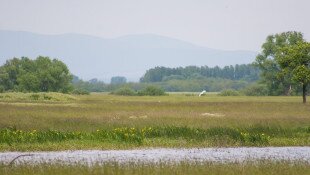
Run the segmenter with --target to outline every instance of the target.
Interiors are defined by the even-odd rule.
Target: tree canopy
[[[292,81],[301,85],[302,85],[303,101],[306,104],[307,86],[309,85],[310,81],[310,43],[304,42],[298,42],[298,43],[281,48],[276,52],[275,59],[280,66],[281,70],[278,74],[279,77],[290,77]]]
[[[278,34],[273,35],[269,35],[266,39],[265,43],[262,44],[262,49],[261,53],[257,55],[255,63],[261,70],[261,78],[264,84],[266,84],[268,88],[268,95],[289,95],[291,88],[294,84],[291,79],[290,74],[281,74],[284,76],[279,76],[280,72],[282,72],[282,68],[279,64],[278,60],[275,59],[276,53],[281,49],[285,47],[290,47],[295,45],[299,42],[303,42],[304,41],[302,33],[294,31],[292,32],[285,32]]]
[[[50,92],[48,91],[57,92],[68,92],[71,88],[72,75],[70,74],[69,70],[66,65],[62,62],[56,59],[51,60],[49,57],[38,56],[34,61],[26,57],[18,58],[14,58],[6,61],[6,63],[0,67],[0,86],[3,90],[8,91],[8,90],[12,91],[35,92]]]
[[[202,67],[192,66],[174,68],[160,67],[156,67],[148,70],[140,80],[140,82],[159,82],[171,80],[183,80],[187,79],[194,80],[192,79],[215,78],[220,78],[232,80],[240,80],[253,81],[258,80],[259,76],[259,69],[250,64],[246,64],[238,65],[233,66],[226,66],[222,68],[217,66],[213,67],[203,66]]]

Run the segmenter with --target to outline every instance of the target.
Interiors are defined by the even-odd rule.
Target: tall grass
[[[29,166],[25,165],[19,165],[11,167],[3,165],[0,165],[0,174],[6,175],[10,174],[15,175],[15,174],[34,175],[40,174],[49,175],[67,175],[72,174],[76,175],[85,174],[91,174],[95,175],[107,174],[111,175],[126,174],[130,175],[135,174],[146,174],[150,175],[157,174],[168,175],[173,174],[178,175],[189,174],[187,175],[214,174],[243,175],[249,174],[254,175],[266,175],[270,174],[293,175],[306,175],[310,174],[310,165],[304,162],[277,162],[266,160],[267,161],[254,162],[221,164],[208,162],[198,162],[196,163],[182,162],[178,164],[170,164],[162,163],[154,164],[138,163],[120,164],[116,162],[108,162],[101,165],[98,164],[93,166],[81,165],[77,164],[75,165],[53,164],[42,164]]]
[[[57,101],[40,99],[36,100],[19,100],[24,96],[31,96],[31,94],[21,93],[21,97],[13,97],[9,100],[0,97],[0,150],[19,150],[23,144],[31,147],[23,147],[23,150],[35,149],[33,145],[43,145],[55,144],[50,149],[62,149],[89,148],[106,148],[107,143],[113,143],[116,148],[123,143],[135,146],[164,146],[168,147],[175,146],[238,146],[242,145],[251,146],[257,146],[272,145],[276,146],[301,145],[310,145],[309,129],[310,125],[310,106],[301,104],[299,97],[225,97],[213,95],[208,95],[203,97],[193,96],[187,96],[183,94],[172,94],[168,96],[154,97],[146,96],[134,97],[103,94],[93,94],[85,96],[71,96],[76,100],[63,100]],[[151,127],[152,131],[141,131],[145,128]],[[17,129],[7,129],[14,125]],[[66,144],[65,147],[57,146]],[[70,147],[69,142],[74,146]],[[129,129],[134,128],[134,132]],[[43,147],[38,149],[43,150]]]
[[[145,139],[163,138],[174,139],[181,139],[190,142],[194,141],[197,142],[202,142],[207,140],[215,143],[221,140],[225,140],[228,145],[264,146],[270,145],[270,139],[280,137],[293,137],[301,139],[305,139],[310,136],[310,128],[297,128],[293,130],[278,128],[274,128],[259,126],[254,126],[246,128],[237,128],[217,127],[206,129],[185,127],[169,126],[165,126],[163,127],[149,127],[139,128],[129,127],[115,128],[110,130],[104,129],[98,129],[92,132],[71,132],[51,130],[43,131],[24,131],[13,128],[7,128],[0,130],[0,144],[4,144],[13,145],[11,144],[34,143],[59,142],[74,140],[78,140],[97,141],[106,142],[110,140],[127,143],[142,145],[144,144]],[[285,135],[285,133],[289,133],[289,135]],[[298,138],[303,135],[305,137]],[[221,144],[216,146],[222,146]]]

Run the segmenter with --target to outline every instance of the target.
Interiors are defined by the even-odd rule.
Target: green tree
[[[296,45],[298,42],[302,42],[304,41],[302,33],[293,31],[294,32],[286,32],[278,34],[268,36],[265,42],[262,46],[262,52],[257,55],[255,63],[261,70],[261,77],[269,92],[267,93],[270,95],[281,95],[288,94],[289,90],[290,90],[293,83],[291,80],[290,74],[286,74],[283,76],[279,76],[279,73],[283,70],[279,64],[275,59],[275,56],[278,50],[282,48]]]
[[[6,61],[4,65],[0,67],[0,86],[5,90],[21,91],[36,92],[41,91],[48,92],[46,91],[63,92],[68,92],[71,88],[71,84],[72,76],[69,71],[66,65],[62,62],[56,59],[51,60],[49,57],[44,57],[40,56],[36,59],[32,60],[26,57],[22,57],[21,59],[15,58]]]
[[[302,91],[303,103],[306,103],[307,87],[309,85],[310,81],[310,43],[306,42],[299,42],[296,44],[292,45],[288,45],[280,49],[276,52],[275,59],[280,66],[281,68],[281,72],[277,73],[279,77],[291,77],[292,81],[302,85]]]
[[[9,60],[8,59],[4,65],[0,67],[0,84],[3,86],[4,90],[13,90],[17,88],[17,78],[19,74],[20,60],[21,59],[16,58],[12,58],[14,59]]]

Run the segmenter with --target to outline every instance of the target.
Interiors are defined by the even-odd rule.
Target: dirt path
[[[310,147],[265,147],[261,148],[253,147],[238,147],[236,148],[203,148],[181,149],[169,149],[163,148],[131,150],[89,150],[67,151],[43,152],[0,152],[0,164],[20,164],[25,163],[29,164],[48,163],[58,163],[73,164],[78,163],[87,164],[102,163],[110,161],[115,161],[120,163],[137,162],[149,163],[164,162],[169,162],[176,163],[182,161],[208,161],[224,163],[227,162],[241,162],[249,160],[265,160],[263,159],[275,160],[304,161],[310,163]]]

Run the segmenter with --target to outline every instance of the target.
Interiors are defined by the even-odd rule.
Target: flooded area
[[[239,147],[235,148],[203,148],[181,149],[170,149],[164,148],[129,150],[88,150],[66,151],[36,152],[4,152],[0,153],[0,164],[25,164],[54,163],[74,164],[78,163],[90,165],[95,164],[101,164],[107,162],[130,163],[128,162],[141,163],[160,163],[158,162],[176,163],[184,161],[195,162],[206,162],[204,161],[222,163],[251,161],[266,160],[273,160],[277,161],[281,160],[290,161],[302,161],[310,164],[310,147],[261,147],[263,148],[255,147]]]
[[[288,161],[302,161],[310,164],[310,147],[238,147],[234,148],[201,148],[179,149],[161,148],[129,150],[87,150],[65,151],[37,152],[0,152],[0,164],[29,164],[52,163],[77,164],[77,163],[90,165],[95,164],[100,164],[108,162],[128,163],[132,162],[137,163],[160,163],[158,162],[176,163],[184,161],[191,162],[206,162],[204,161],[221,163],[238,162],[266,160],[272,160],[279,161],[283,160]]]

